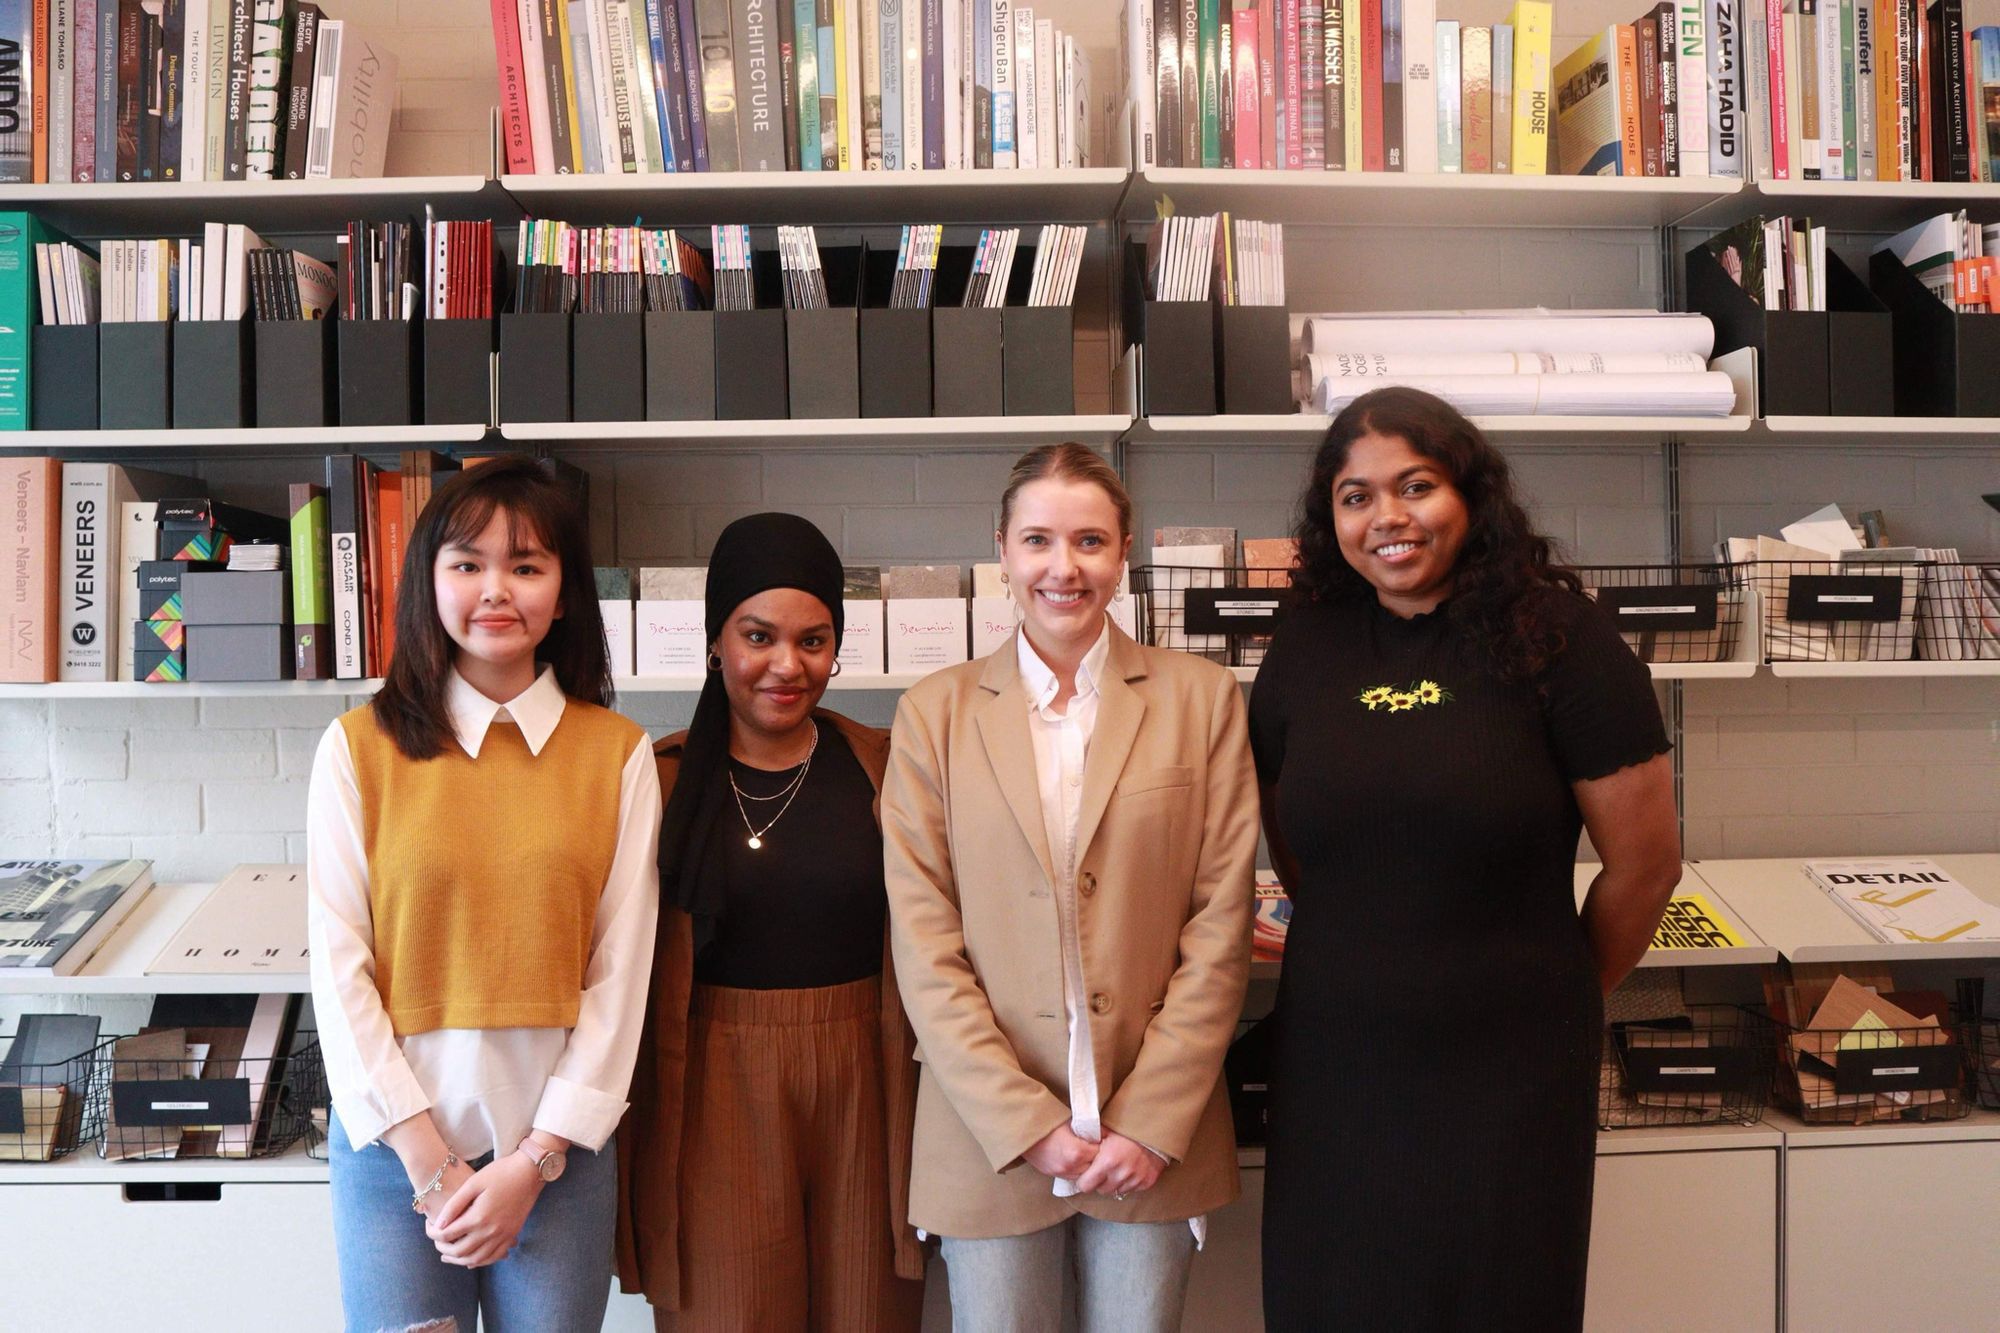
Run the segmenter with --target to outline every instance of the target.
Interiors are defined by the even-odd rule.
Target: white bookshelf
[[[1782,1134],[1787,1149],[1795,1149],[2000,1141],[2000,1112],[1974,1106],[1966,1117],[1955,1120],[1946,1119],[1905,1123],[1885,1122],[1862,1125],[1806,1122],[1789,1109],[1773,1108],[1766,1121]]]
[[[1804,868],[1807,857],[1699,861],[1694,870],[1724,898],[1734,912],[1761,938],[1792,963],[1884,963],[2000,959],[2000,941],[1957,941],[1891,944],[1877,940],[1813,881]],[[2000,905],[2000,854],[1968,853],[1928,857],[1983,900]]]
[[[1901,660],[1893,661],[1817,662],[1777,662],[1769,664],[1770,672],[1781,678],[1819,678],[1880,679],[1946,677],[1985,677],[2000,676],[2000,660]]]
[[[1700,895],[1745,942],[1743,946],[1706,949],[1648,949],[1638,966],[1642,968],[1745,966],[1761,966],[1779,962],[1779,951],[1760,937],[1728,900],[1693,864],[1683,863],[1681,881],[1675,887],[1673,896]],[[1573,885],[1576,903],[1580,910],[1595,877],[1603,870],[1600,863],[1580,862],[1575,865]]]
[[[328,1163],[308,1155],[302,1142],[283,1153],[264,1158],[215,1158],[115,1161],[99,1158],[96,1143],[83,1143],[69,1156],[49,1163],[0,1163],[0,1185],[190,1184],[203,1183],[244,1184],[325,1183],[328,1179]]]
[[[135,681],[89,682],[74,681],[36,684],[0,683],[0,699],[150,699],[215,697],[288,698],[304,699],[372,694],[380,685],[378,678],[307,681],[199,682],[154,683]]]
[[[705,231],[708,224],[893,224],[908,223],[1101,222],[1115,218],[1131,177],[1122,167],[1077,169],[1005,170],[690,173],[610,176],[601,174],[503,175],[499,186],[529,214],[581,223],[627,223],[642,216],[647,226],[694,225]]]
[[[845,447],[877,452],[886,449],[936,450],[962,447],[1004,449],[1025,448],[1044,443],[1075,441],[1105,449],[1120,439],[1132,425],[1132,418],[1122,415],[929,417],[891,418],[716,420],[689,421],[505,423],[500,429],[504,440],[544,442],[571,447],[734,446],[823,449]]]
[[[1707,204],[1681,221],[1683,226],[1718,229],[1752,215],[1805,215],[1836,230],[1895,232],[1936,214],[1965,208],[1981,216],[2000,206],[2000,186],[1975,183],[1927,181],[1814,181],[1795,179],[1754,181]]]
[[[301,447],[329,452],[396,452],[406,448],[437,447],[472,444],[485,440],[489,429],[480,423],[400,426],[263,427],[224,429],[167,429],[47,430],[22,432],[7,437],[6,443],[44,451],[75,451],[98,450],[124,453],[157,452],[179,456],[197,452],[220,451],[253,453],[265,449],[295,449]]]
[[[78,973],[64,977],[24,976],[0,969],[0,995],[306,994],[310,988],[308,974],[300,970],[216,974],[146,975],[146,969],[216,887],[211,883],[167,883],[154,886]]]
[[[1148,168],[1135,172],[1122,209],[1127,220],[1151,220],[1160,204],[1170,200],[1177,213],[1221,212],[1290,224],[1361,225],[1432,227],[1662,228],[1741,191],[1741,182],[1723,178],[1608,178],[1552,175],[1538,176]]]
[[[1784,1133],[1773,1124],[1768,1112],[1765,1120],[1753,1126],[1722,1123],[1704,1125],[1637,1127],[1598,1131],[1595,1151],[1599,1157],[1638,1154],[1756,1150],[1775,1150],[1784,1147]]]
[[[422,220],[428,204],[440,219],[512,217],[520,211],[495,183],[482,175],[363,178],[359,179],[172,182],[110,182],[86,184],[11,184],[0,186],[0,209],[26,209],[58,229],[80,237],[160,237],[189,232],[210,221],[241,222],[262,233],[335,233],[348,221]]]
[[[1487,435],[1513,448],[1544,442],[1565,449],[1598,443],[1657,445],[1663,436],[1735,436],[1749,430],[1752,418],[1741,416],[1722,417],[1516,416],[1471,417]],[[1128,444],[1147,447],[1241,445],[1316,447],[1332,422],[1331,416],[1314,413],[1254,415],[1158,416],[1136,418],[1126,438]]]

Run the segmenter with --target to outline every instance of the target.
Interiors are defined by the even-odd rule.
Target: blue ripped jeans
[[[329,1155],[335,1236],[346,1333],[394,1332],[452,1315],[462,1333],[473,1333],[483,1315],[486,1333],[532,1333],[601,1327],[611,1289],[617,1164],[612,1143],[598,1153],[573,1148],[563,1177],[543,1190],[508,1257],[495,1265],[473,1270],[446,1264],[425,1232],[425,1218],[411,1209],[409,1181],[395,1152],[379,1142],[355,1152],[336,1115],[329,1125]],[[492,1160],[489,1154],[468,1165],[478,1168]]]

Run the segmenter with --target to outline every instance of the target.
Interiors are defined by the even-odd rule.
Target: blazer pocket
[[[1168,766],[1126,774],[1120,781],[1115,789],[1114,796],[1127,797],[1154,790],[1190,787],[1193,780],[1193,768],[1186,766]]]

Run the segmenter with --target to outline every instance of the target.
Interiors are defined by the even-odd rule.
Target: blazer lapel
[[[1027,720],[1028,702],[1018,671],[1014,639],[1010,637],[1004,646],[989,657],[979,684],[994,693],[977,715],[977,726],[992,769],[1012,814],[1036,856],[1048,884],[1054,885],[1053,863],[1043,819],[1035,757]]]
[[[1144,659],[1136,644],[1114,625],[1106,630],[1113,636],[1099,688],[1098,714],[1086,761],[1076,844],[1079,865],[1088,849],[1131,752],[1146,711],[1145,699],[1128,683],[1145,675]]]

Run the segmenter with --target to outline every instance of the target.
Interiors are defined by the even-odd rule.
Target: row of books
[[[1121,43],[1121,72],[1135,163],[1141,166],[1262,169],[1543,174],[1549,169],[1553,117],[1550,49],[1554,6],[1547,0],[1516,0],[1504,24],[1484,26],[1439,21],[1437,0],[1127,0]]]
[[[1057,23],[1053,6],[1038,10],[1004,0],[514,0],[492,0],[502,134],[509,171],[517,174],[1080,167],[1093,164],[1090,70],[1080,44]]]
[[[271,0],[30,0],[0,7],[0,48],[15,52],[6,127],[0,134],[0,182],[198,181],[365,177],[382,175],[399,66],[394,54],[341,19],[326,18],[317,4]]]
[[[1146,241],[1145,275],[1148,294],[1155,301],[1218,301],[1225,305],[1284,307],[1284,225],[1232,218],[1228,213],[1207,216],[1175,215],[1164,218],[1150,232]]]
[[[394,610],[403,557],[403,536],[429,500],[435,477],[485,458],[455,460],[429,451],[406,451],[395,469],[349,454],[326,459],[324,481],[289,485],[287,515],[279,516],[215,502],[197,479],[105,463],[19,457],[0,460],[11,549],[0,607],[0,682],[218,679],[358,679],[383,675],[392,651]],[[545,460],[543,464],[582,492],[583,474],[571,465]]]

